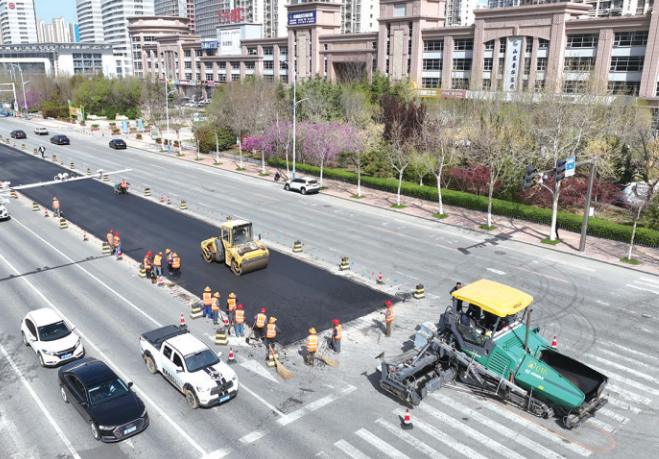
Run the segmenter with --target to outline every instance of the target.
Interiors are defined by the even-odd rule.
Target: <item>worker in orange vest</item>
[[[107,235],[107,241],[111,249],[111,255],[114,254],[113,237],[114,239],[113,229],[111,229]]]
[[[162,256],[163,258],[162,252],[160,252],[154,257],[153,264],[155,273],[158,278],[162,277]]]
[[[342,328],[338,319],[333,320],[334,327],[332,337],[332,347],[335,353],[340,353],[341,348]]]
[[[175,252],[173,255],[172,267],[173,275],[176,279],[180,278],[180,273],[181,261],[177,254]]]
[[[316,352],[318,347],[318,339],[315,328],[308,329],[310,334],[307,338],[306,343],[306,350],[307,348],[305,364],[311,366],[313,366],[314,361]]]
[[[114,236],[113,242],[117,260],[121,258],[122,257],[121,248],[121,243],[120,236],[118,232],[116,232]]]
[[[204,292],[202,296],[203,306],[203,318],[211,319],[211,313],[212,299],[211,290],[209,286],[205,286]]]
[[[144,258],[143,263],[144,268],[146,272],[147,278],[149,279],[151,278],[152,270],[152,263],[151,258],[152,252],[148,251]]]
[[[256,332],[255,334],[259,339],[263,339],[265,336],[265,327],[267,319],[266,313],[266,309],[262,308],[260,313],[254,317],[255,322],[253,326]]]
[[[213,296],[212,302],[211,305],[211,311],[214,325],[218,325],[218,318],[220,311],[220,307],[219,300],[220,296],[219,292],[215,292]]]
[[[60,203],[56,197],[54,197],[53,200],[53,216],[56,217],[60,217]]]
[[[271,348],[275,353],[276,351],[275,346],[275,342],[277,334],[280,333],[280,329],[276,325],[275,323],[277,319],[274,317],[270,317],[266,329],[266,341],[267,347],[266,360],[268,359]]]
[[[236,308],[237,304],[236,296],[233,292],[229,294],[229,298],[227,300],[227,309],[228,317],[230,325],[235,323]]]
[[[245,317],[242,304],[239,304],[237,307],[235,321],[236,325],[235,330],[236,328],[236,336],[239,337],[243,337],[244,335],[244,329]]]
[[[171,276],[172,273],[172,267],[173,257],[173,253],[168,247],[165,252],[167,262],[168,266],[168,271]]]
[[[386,301],[385,303],[386,309],[385,313],[386,329],[386,337],[390,337],[391,335],[391,325],[394,320],[394,315],[391,301]]]

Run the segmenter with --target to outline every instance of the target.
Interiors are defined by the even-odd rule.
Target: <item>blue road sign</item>
[[[566,166],[565,177],[575,176],[575,157],[570,157],[572,158],[567,158],[566,162]]]

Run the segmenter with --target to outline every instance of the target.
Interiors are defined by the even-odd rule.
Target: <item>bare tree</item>
[[[147,122],[154,125],[158,132],[158,136],[162,138],[162,131],[167,122],[167,118],[165,96],[165,86],[155,81],[145,80],[142,86],[142,104],[145,109],[144,114]]]

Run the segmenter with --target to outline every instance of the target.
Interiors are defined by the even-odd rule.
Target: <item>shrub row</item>
[[[493,199],[492,206],[492,213],[531,222],[549,225],[551,221],[552,210],[497,199]],[[632,227],[611,222],[591,216],[588,223],[588,235],[624,242],[629,242],[631,238]],[[478,196],[454,190],[442,189],[442,198],[444,204],[480,211],[487,212],[488,200],[487,196]],[[438,192],[436,187],[426,186],[403,182],[400,194],[430,201],[438,201]],[[366,187],[396,193],[398,189],[398,181],[394,179],[386,179],[367,176],[362,175],[361,184]],[[583,217],[578,215],[559,211],[557,215],[557,224],[560,228],[579,233],[581,232]],[[635,244],[651,247],[659,247],[659,231],[642,228],[637,228],[635,239]],[[323,177],[340,180],[348,183],[357,184],[357,173],[334,169],[323,168]],[[320,167],[301,164],[296,164],[296,170],[311,175],[320,176]],[[286,168],[286,160],[272,158],[267,160],[269,166]]]

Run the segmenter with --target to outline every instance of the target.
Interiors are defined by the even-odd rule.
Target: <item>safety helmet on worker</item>
[[[229,298],[236,298],[236,296],[233,292],[229,294]]]
[[[204,290],[206,292],[210,292],[211,290],[209,286],[206,286]]]
[[[388,300],[385,302],[385,306],[390,307],[392,306],[392,302]]]
[[[316,332],[315,327],[314,329],[313,327],[309,329],[309,333],[314,334],[318,333]]]
[[[237,308],[240,310],[244,309],[243,308],[242,304],[239,304]]]
[[[262,308],[261,311],[261,313],[265,313],[266,312],[266,308]]]
[[[339,321],[338,319],[334,319],[333,322],[334,325],[339,325]]]
[[[269,320],[270,323],[274,323],[277,319],[274,317],[270,317]]]
[[[168,247],[165,252],[167,254],[169,254],[171,251]]]
[[[221,297],[220,296],[220,293],[219,292],[215,292],[213,296],[217,298]]]

